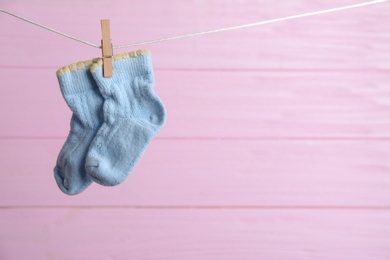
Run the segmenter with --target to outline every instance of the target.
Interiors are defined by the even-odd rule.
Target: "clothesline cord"
[[[206,31],[164,38],[146,41],[140,42],[121,45],[113,46],[114,49],[125,48],[135,46],[144,45],[162,42],[176,40],[184,38],[192,37],[209,34],[228,31],[269,24],[284,21],[317,15],[329,13],[362,7],[382,3],[390,0],[375,0],[368,2],[341,7],[335,8],[312,12],[295,15],[263,21],[241,25],[222,28]],[[0,8],[0,12],[7,14],[14,17],[47,30],[68,38],[93,47],[97,48],[101,48],[101,46],[78,38],[33,21],[10,12]]]
[[[17,18],[26,22],[37,26],[42,28],[60,35],[68,38],[85,44],[96,48],[101,48],[101,46],[99,45],[94,44],[78,38],[65,33],[59,31],[49,27],[33,21],[10,12],[3,9],[0,9],[0,12],[2,12],[9,15]]]
[[[311,16],[340,11],[355,8],[376,4],[388,1],[389,0],[377,0],[375,1],[367,2],[359,4],[352,5],[336,8],[319,11],[290,16],[281,18],[279,18],[263,21],[247,24],[229,27],[212,30],[182,35],[159,39],[141,42],[129,44],[114,46],[114,48],[124,48],[134,46],[150,44],[155,43],[168,41],[191,37],[221,32],[240,29],[251,27],[264,25],[278,22],[296,19]]]

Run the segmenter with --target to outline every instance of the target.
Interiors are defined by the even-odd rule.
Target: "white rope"
[[[71,39],[85,44],[96,48],[101,48],[101,46],[86,41],[59,31],[46,26],[33,21],[15,14],[7,11],[3,9],[0,9],[0,12],[2,12],[14,17],[42,28],[47,30],[58,34]]]
[[[358,4],[342,7],[313,12],[296,15],[280,18],[274,19],[258,22],[247,24],[229,27],[223,28],[207,31],[176,36],[165,38],[147,41],[129,44],[115,46],[112,48],[124,48],[133,46],[150,44],[155,43],[174,40],[190,37],[198,36],[208,34],[221,32],[240,29],[268,24],[289,20],[305,17],[317,15],[334,12],[355,8],[376,4],[388,1],[389,0],[377,0],[374,1]]]
[[[329,13],[340,11],[372,5],[382,3],[390,0],[376,0],[372,1],[341,7],[312,12],[296,15],[252,23],[241,25],[228,27],[206,31],[176,36],[146,41],[140,42],[121,45],[113,46],[114,49],[125,48],[135,46],[144,45],[162,42],[175,40],[189,37],[193,37],[208,34],[240,29],[274,23],[289,20],[301,18],[311,16]],[[0,12],[2,12],[15,17],[29,23],[71,39],[85,44],[96,48],[100,48],[102,46],[88,42],[67,34],[38,23],[32,21],[7,11],[3,9],[0,9]]]

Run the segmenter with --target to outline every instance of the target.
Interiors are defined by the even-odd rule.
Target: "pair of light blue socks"
[[[113,76],[109,78],[103,78],[102,59],[80,62],[57,70],[57,76],[63,97],[73,113],[71,120],[71,127],[69,135],[59,154],[54,171],[54,176],[59,187],[65,194],[74,195],[86,189],[93,181],[106,186],[113,186],[122,183],[129,175],[141,158],[151,140],[164,125],[166,118],[166,112],[162,102],[154,91],[154,78],[150,52],[145,50],[122,54],[113,56]]]

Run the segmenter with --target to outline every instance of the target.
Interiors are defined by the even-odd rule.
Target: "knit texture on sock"
[[[86,161],[86,170],[90,177],[97,183],[108,186],[113,186],[122,183],[132,171],[141,158],[150,142],[153,138],[163,126],[166,120],[166,114],[164,106],[161,100],[154,92],[154,77],[151,59],[151,56],[148,51],[138,51],[130,53],[114,56],[113,67],[113,76],[109,78],[104,78],[100,59],[91,68],[92,74],[104,99],[103,111],[104,117],[104,121],[89,149]]]
[[[56,165],[54,169],[54,175],[59,188],[65,193],[70,195],[74,195],[79,193],[86,189],[92,182],[91,178],[86,174],[85,167],[85,161],[88,149],[103,121],[102,109],[103,105],[103,99],[93,78],[90,72],[90,67],[94,61],[87,61],[78,63],[62,68],[56,72],[62,94],[66,102],[73,113],[70,124],[70,132],[59,154]]]

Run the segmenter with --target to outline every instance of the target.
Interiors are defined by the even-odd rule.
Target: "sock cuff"
[[[73,64],[62,68],[57,71],[57,76],[61,90],[64,96],[73,94],[89,92],[93,90],[93,88],[97,88],[95,83],[90,72],[90,68],[94,61],[93,59],[88,61],[84,61]]]
[[[84,69],[85,67],[89,67],[93,64],[94,60],[88,60],[86,61],[81,61],[67,66],[61,67],[63,68],[58,69],[56,73],[57,77],[59,77],[65,74],[71,73],[72,71]]]
[[[95,72],[98,68],[102,66],[103,62],[102,58],[95,58],[95,59],[84,61],[78,62],[58,69],[56,73],[63,95],[68,95],[86,92],[90,92],[90,91],[97,87],[90,72]],[[131,52],[113,55],[113,61],[116,62],[129,59],[146,54],[151,54],[150,50],[139,50]],[[147,63],[149,62],[146,60],[144,61]],[[150,66],[145,66],[146,68]],[[90,83],[93,82],[93,84]]]
[[[115,63],[121,60],[123,60],[145,55],[145,54],[149,55],[152,53],[148,50],[136,50],[138,51],[128,52],[129,53],[115,54],[113,57],[113,62]],[[91,72],[94,73],[97,69],[103,65],[103,59],[101,58],[97,58],[99,59],[95,59],[94,62],[91,67]],[[112,72],[115,73],[115,72],[116,71]]]

